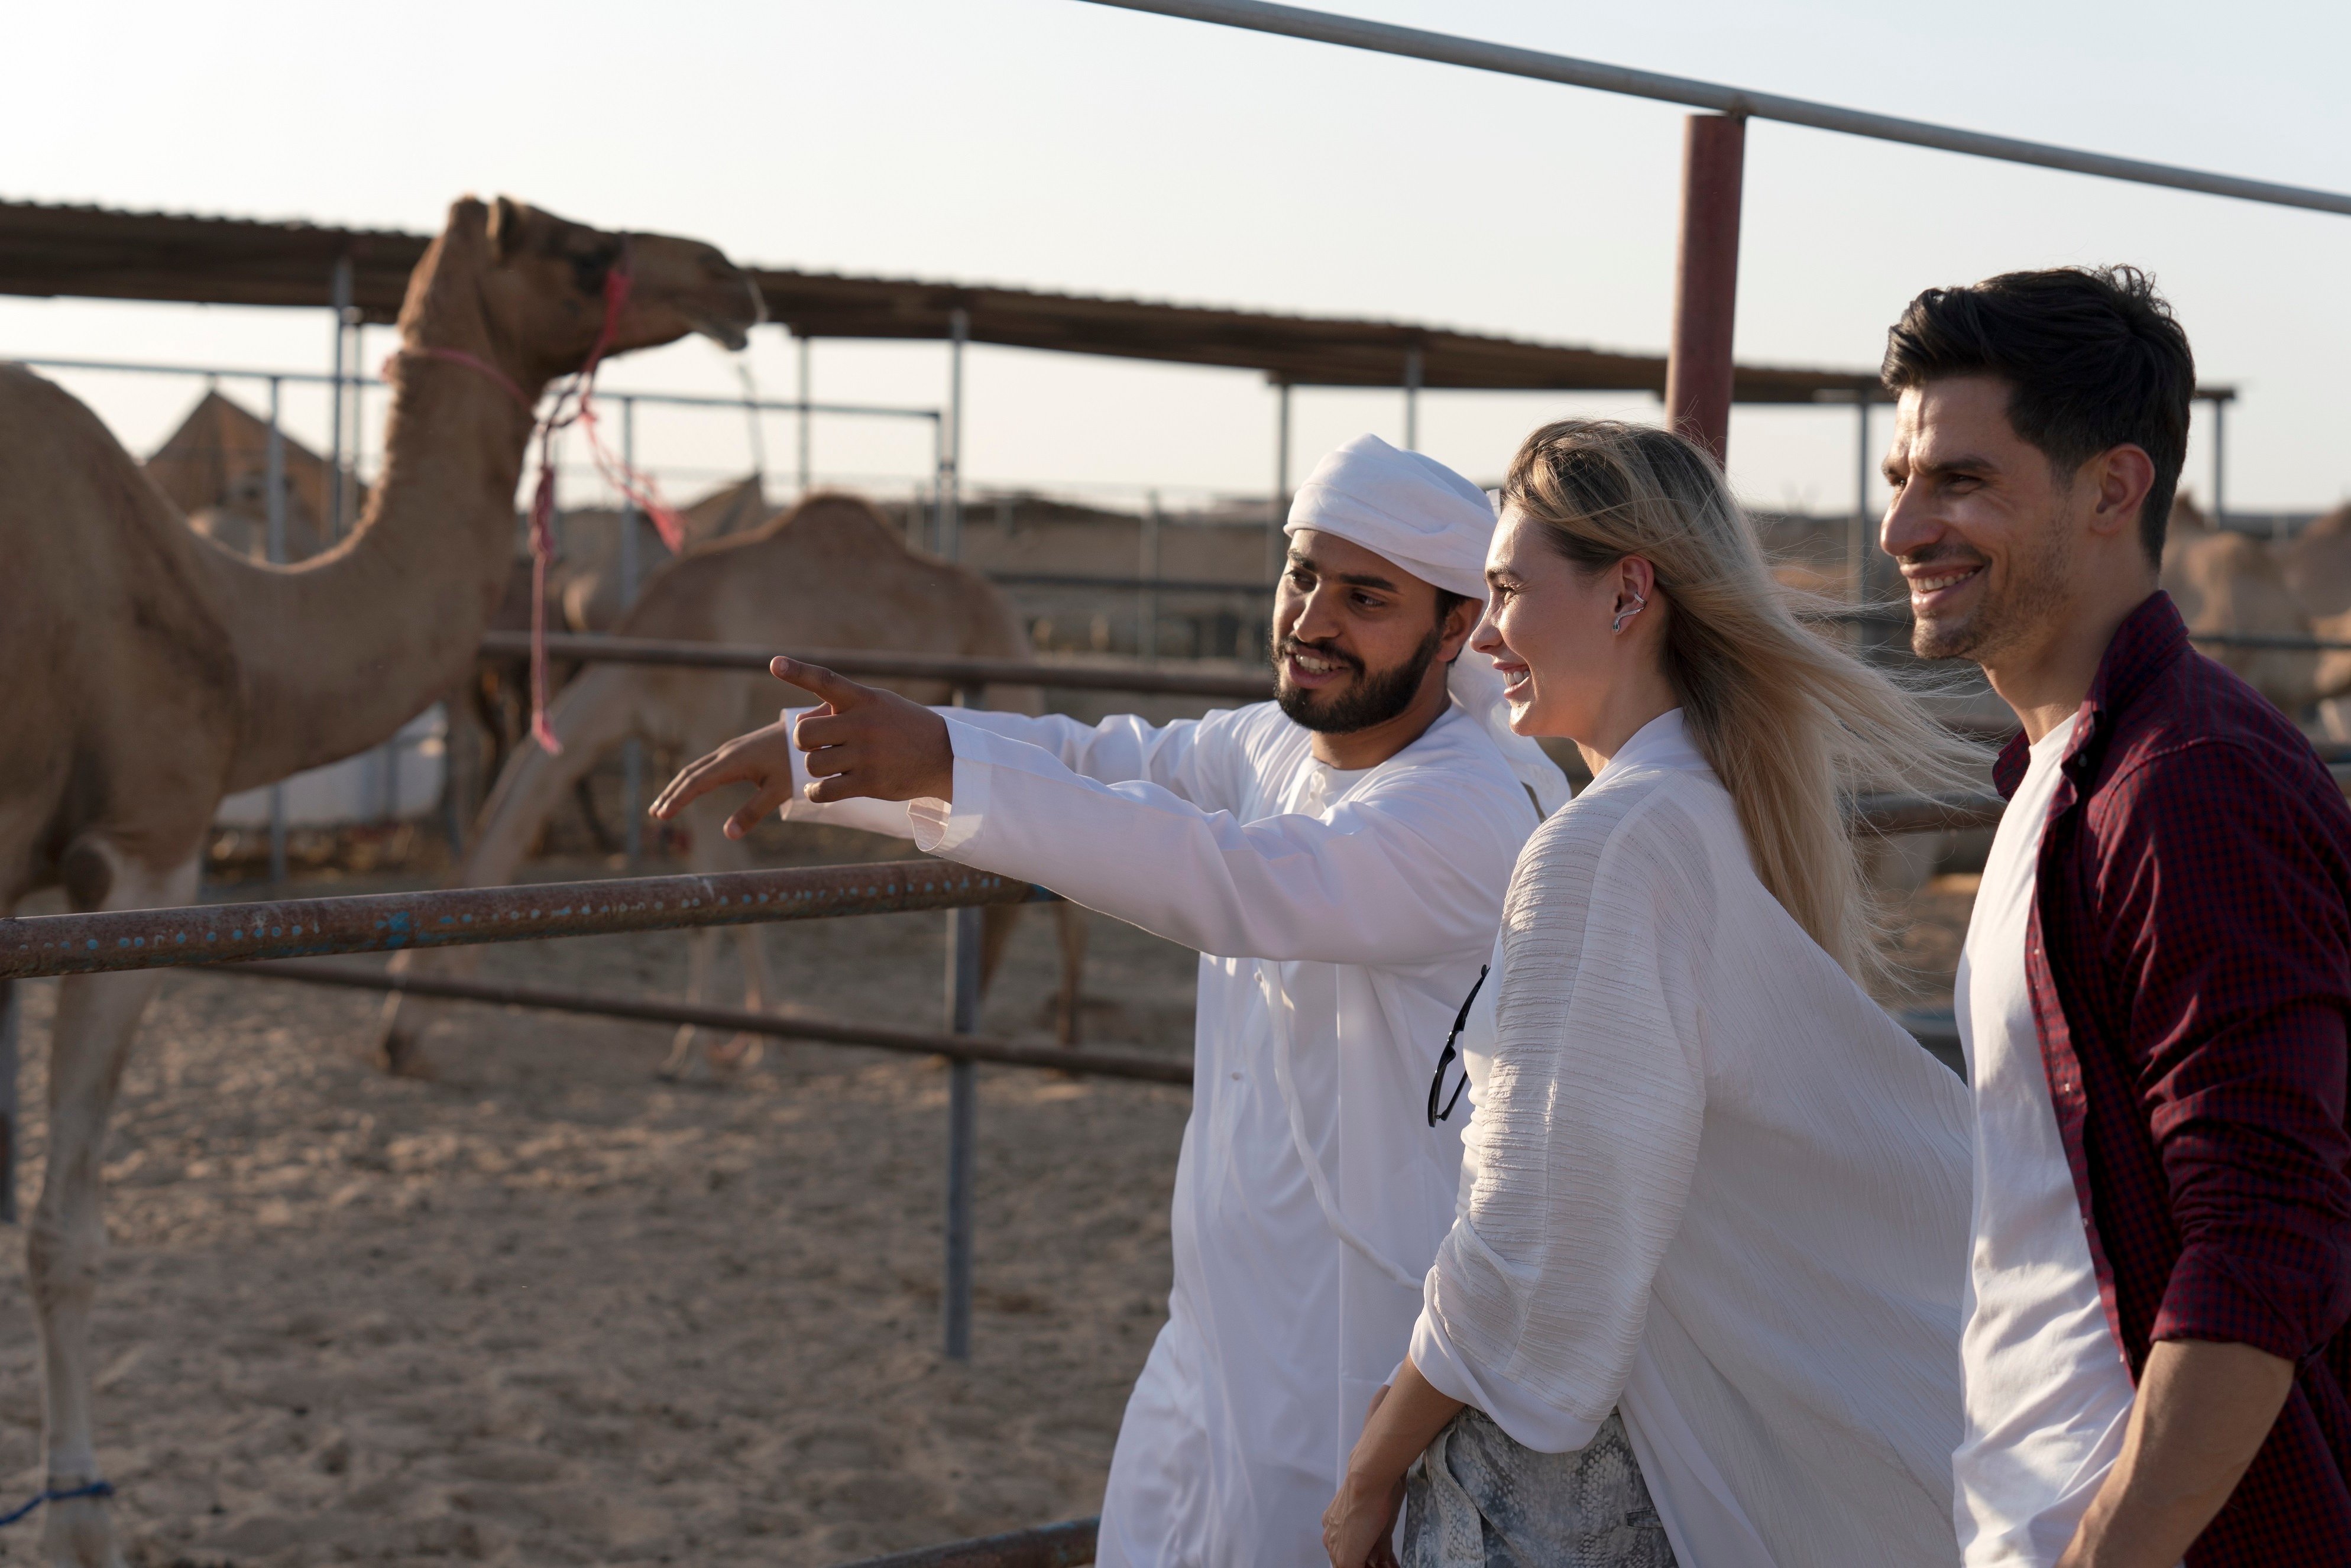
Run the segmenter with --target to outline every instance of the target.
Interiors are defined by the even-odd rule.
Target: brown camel
[[[620,577],[621,512],[600,509],[566,513],[563,521],[564,566],[559,591],[564,621],[575,632],[611,631],[622,614]],[[754,475],[719,487],[676,509],[687,549],[762,528],[773,516],[759,476]],[[645,583],[671,556],[651,521],[640,516],[632,520],[638,538],[639,580]]]
[[[2287,584],[2304,611],[2314,621],[2338,617],[2351,612],[2351,502],[2347,502],[2317,517],[2289,540],[2276,548]]]
[[[2279,562],[2263,543],[2247,535],[2211,528],[2190,498],[2183,495],[2173,506],[2159,582],[2174,600],[2191,632],[2308,636],[2312,627]],[[2291,718],[2299,718],[2316,695],[2317,656],[2306,651],[2245,648],[2207,643],[2202,650],[2240,674]]]
[[[2351,503],[2343,504],[2315,519],[2292,539],[2277,548],[2284,580],[2318,637],[2332,641],[2351,641]],[[2351,652],[2336,650],[2319,654],[2315,684],[2321,719],[2330,737],[2337,741],[2351,740]]]
[[[354,535],[300,566],[274,570],[202,539],[88,407],[22,367],[0,367],[0,552],[11,564],[0,591],[0,664],[16,674],[0,689],[0,913],[37,888],[61,883],[78,910],[131,909],[190,904],[205,830],[221,798],[371,747],[463,678],[508,570],[530,413],[486,372],[425,351],[473,355],[534,397],[556,376],[580,367],[605,321],[605,275],[625,256],[635,287],[611,340],[618,352],[667,342],[696,329],[739,348],[759,315],[749,278],[711,246],[682,239],[600,232],[501,198],[459,201],[413,276],[400,319],[402,348],[381,479]],[[90,1319],[103,1236],[99,1165],[115,1089],[157,975],[151,971],[62,980],[52,1030],[47,1171],[27,1229],[27,1277],[43,1351],[47,1484],[68,1490],[99,1479],[91,1418]],[[49,1506],[41,1549],[51,1564],[110,1568],[122,1562],[104,1498],[88,1496]]]
[[[462,822],[471,821],[514,748],[528,737],[529,667],[527,656],[485,653],[451,706],[452,773]],[[622,512],[608,509],[579,509],[561,513],[557,528],[558,556],[550,564],[545,586],[547,624],[577,632],[609,632],[620,616],[618,557]],[[770,516],[757,475],[720,487],[676,510],[688,548],[758,527]],[[527,632],[532,622],[533,563],[526,557],[518,559],[487,629]],[[646,580],[672,558],[651,520],[639,516],[632,522],[638,535],[640,582]],[[586,825],[604,853],[616,852],[620,843],[595,811],[583,778],[574,793]],[[558,689],[576,673],[576,664],[556,660],[549,667],[550,688]]]
[[[1026,660],[1030,645],[1009,603],[978,571],[914,551],[867,500],[843,493],[818,493],[752,533],[719,538],[662,570],[615,628],[622,635],[799,648],[864,648]],[[500,885],[510,881],[554,809],[598,761],[631,737],[689,758],[773,720],[779,706],[806,698],[765,674],[596,664],[563,688],[549,714],[564,749],[555,757],[527,744],[511,755],[485,807],[453,886]],[[424,1034],[439,1013],[432,1001],[390,997],[379,1042],[383,1061],[396,1071],[414,1070]],[[1056,904],[1063,963],[1056,1027],[1064,1044],[1075,1041],[1085,935],[1082,911]],[[718,831],[728,809],[711,802],[690,835],[689,865],[698,873],[749,868],[747,847]],[[774,994],[757,926],[737,927],[750,1008],[767,1007]],[[394,967],[462,976],[477,967],[478,951],[464,948],[400,955]],[[688,988],[695,1003],[706,1002],[719,933],[705,929],[692,935]],[[1011,906],[987,912],[983,969],[991,970],[1019,909]],[[664,1071],[679,1073],[697,1065],[691,1026],[679,1030]],[[991,689],[994,706],[1035,710],[1038,692],[1019,687]],[[945,702],[951,693],[937,682],[886,682],[919,701]],[[742,1038],[708,1058],[715,1068],[747,1064],[752,1040]]]

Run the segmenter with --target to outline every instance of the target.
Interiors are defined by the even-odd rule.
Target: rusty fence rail
[[[262,902],[0,919],[0,1009],[13,1004],[13,980],[195,966],[275,978],[673,1022],[699,1022],[773,1035],[946,1055],[950,1067],[943,1338],[950,1359],[968,1359],[971,1318],[977,1061],[1188,1084],[1189,1063],[1113,1051],[1066,1052],[977,1034],[981,908],[1051,897],[1029,883],[934,860],[764,871]],[[936,910],[949,911],[949,1031],[935,1035],[805,1015],[754,1013],[369,970],[281,962],[328,955],[438,948],[548,938]],[[0,1092],[0,1218],[14,1218],[15,1106]],[[0,1015],[0,1092],[15,1083],[13,1011]]]
[[[982,1538],[971,1539],[861,1560],[841,1568],[1075,1568],[1096,1562],[1099,1516]]]
[[[2208,632],[2190,630],[2188,636],[2194,642],[2228,647],[2289,652],[2332,652],[2351,651],[2351,641],[2299,634],[2238,632]]]
[[[381,894],[0,919],[0,980],[536,940],[546,938],[767,923],[1027,903],[1050,895],[1032,884],[935,859],[747,872]],[[1852,818],[1857,831],[1904,833],[1982,827],[1996,824],[2003,802],[1992,795],[1863,796]]]
[[[1098,690],[1264,701],[1273,696],[1272,673],[1205,671],[1050,660],[998,659],[856,649],[808,649],[792,651],[792,656],[858,677],[936,679],[965,689],[1001,684],[1072,690]],[[562,632],[547,637],[548,653],[554,658],[705,669],[764,672],[782,648]],[[505,656],[528,655],[531,640],[527,632],[490,632],[481,639],[482,652]]]
[[[539,1010],[694,1026],[813,1043],[867,1048],[978,1062],[1190,1086],[1194,1076],[1188,1061],[1134,1052],[1040,1046],[988,1036],[912,1030],[872,1024],[804,1009],[772,1011],[722,1008],[451,977],[402,974],[353,965],[266,960],[204,967],[205,974],[269,979]]]
[[[936,859],[789,869],[282,900],[0,919],[0,980],[536,940],[546,938],[768,923],[1027,903],[1050,895],[1031,884]],[[1858,800],[1852,820],[1857,831],[1906,834],[1995,825],[2003,802],[1988,793],[1937,796],[1871,795]]]
[[[0,980],[252,960],[477,945],[569,936],[765,923],[1023,903],[1040,895],[1029,883],[934,860],[719,873],[631,878],[489,888],[454,889],[0,919]]]

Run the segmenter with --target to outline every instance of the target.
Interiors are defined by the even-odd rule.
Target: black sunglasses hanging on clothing
[[[1480,973],[1463,1003],[1446,1039],[1428,1092],[1427,1108],[1427,1124],[1431,1128],[1449,1117],[1467,1084],[1466,1063],[1464,1076],[1454,1087],[1449,1098],[1442,1097],[1446,1070],[1457,1057],[1456,1041],[1465,1027],[1469,1011],[1491,966],[1481,965]]]

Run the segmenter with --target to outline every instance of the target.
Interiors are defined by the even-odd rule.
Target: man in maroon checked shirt
[[[2351,1564],[2351,1186],[2346,1126],[2346,1012],[2351,1012],[2351,809],[2298,729],[2235,675],[2192,649],[2157,574],[2184,451],[2195,371],[2186,337],[2146,277],[2128,269],[2021,273],[1918,296],[1890,332],[1884,379],[1900,396],[1882,540],[1908,580],[1918,654],[1975,659],[2024,727],[1995,769],[2009,805],[1990,855],[1969,931],[1955,1000],[1978,1105],[1976,1195],[1962,1339],[1965,1428],[1954,1458],[1956,1527],[1970,1568],[2220,1568]]]

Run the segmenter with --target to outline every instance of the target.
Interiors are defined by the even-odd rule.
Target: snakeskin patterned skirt
[[[1675,1558],[1617,1413],[1613,1411],[1583,1449],[1563,1454],[1539,1453],[1519,1445],[1481,1411],[1466,1408],[1445,1427],[1407,1473],[1402,1568],[1673,1568]]]

